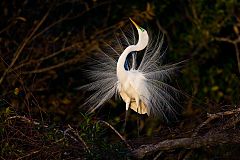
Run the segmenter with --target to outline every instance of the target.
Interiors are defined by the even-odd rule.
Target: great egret
[[[143,114],[147,113],[148,115],[166,117],[166,113],[175,113],[175,107],[178,103],[175,98],[179,91],[168,84],[166,82],[176,70],[180,63],[168,65],[163,65],[162,62],[163,56],[166,50],[162,53],[161,53],[163,41],[163,37],[158,36],[155,38],[151,37],[146,30],[137,25],[132,19],[130,19],[134,26],[136,27],[138,35],[138,40],[135,45],[135,36],[128,38],[126,34],[122,33],[125,41],[128,45],[120,55],[116,49],[109,45],[110,51],[101,53],[97,59],[93,59],[89,70],[86,70],[86,73],[93,82],[85,85],[79,88],[89,91],[94,91],[94,93],[88,98],[84,104],[90,106],[89,112],[92,112],[102,105],[114,95],[120,95],[126,104],[126,111],[130,108],[139,114]],[[136,55],[141,54],[139,51],[145,50],[142,57],[141,63],[138,66]],[[118,57],[117,61],[108,53],[117,53]],[[131,38],[134,40],[133,44],[130,43]],[[121,42],[121,47],[125,47],[122,44]],[[129,54],[133,58],[129,58]]]

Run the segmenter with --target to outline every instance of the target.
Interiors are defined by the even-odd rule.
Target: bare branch
[[[239,144],[240,142],[240,135],[239,137],[240,131],[236,130],[236,132],[234,133],[226,133],[228,132],[222,133],[217,133],[206,136],[202,136],[191,138],[182,138],[170,140],[166,140],[158,143],[154,145],[153,144],[147,145],[142,146],[132,151],[131,155],[137,158],[144,158],[145,156],[153,153],[160,150],[164,151],[165,150],[171,150],[179,148],[191,149],[198,148],[205,146],[216,146],[220,144],[227,144],[225,143],[232,144]]]
[[[36,121],[34,121],[24,116],[13,116],[8,118],[7,117],[6,121],[16,119],[18,119],[26,123],[30,123],[36,125],[40,125],[42,124]],[[50,126],[46,125],[41,125],[45,128],[48,128]]]
[[[209,114],[209,113],[207,114],[208,118],[207,120],[206,120],[196,128],[194,133],[193,133],[192,137],[195,137],[198,133],[201,128],[209,123],[213,120],[217,118],[219,118],[223,116],[232,115],[238,113],[240,113],[240,108],[236,108],[238,109],[229,110],[231,111],[220,112],[213,114]]]
[[[226,42],[233,44],[235,49],[237,61],[239,74],[240,72],[240,52],[238,46],[239,41],[240,43],[240,36],[237,36],[239,37],[234,40],[229,39],[231,38],[220,37],[216,37],[215,40],[219,41]]]
[[[89,153],[91,153],[89,148],[83,139],[79,134],[78,132],[73,129],[70,125],[68,125],[69,129],[69,130],[67,130],[63,133],[66,134],[67,134],[68,131],[71,130],[74,134],[76,137],[77,135],[77,137],[81,142],[84,146],[85,148],[88,152]],[[77,140],[75,138],[68,134],[70,136],[71,138]]]
[[[33,155],[34,154],[36,154],[42,150],[35,150],[37,151],[33,151],[26,155],[25,155],[22,157],[17,158],[17,160],[19,160],[24,159]]]
[[[25,47],[31,39],[36,32],[46,19],[48,17],[50,10],[50,8],[47,12],[39,22],[37,25],[30,34],[31,35],[29,35],[25,38],[17,49],[14,56],[13,60],[12,60],[10,65],[8,67],[4,72],[0,79],[0,84],[2,83],[5,77],[9,71],[14,65],[17,60]]]
[[[131,155],[136,158],[143,158],[148,155],[152,154],[158,151],[162,151],[171,150],[179,148],[191,149],[198,148],[205,146],[216,146],[220,144],[239,144],[240,142],[240,130],[234,130],[234,132],[227,132],[226,129],[229,129],[235,126],[240,120],[239,114],[240,112],[240,108],[239,108],[228,111],[215,113],[216,114],[208,114],[208,119],[196,128],[191,138],[182,138],[170,140],[165,140],[156,144],[143,145],[136,149],[132,151]],[[209,123],[213,120],[224,116],[228,116],[230,115],[237,115],[237,117],[233,117],[228,121],[227,121],[225,125],[221,126],[221,130],[220,131],[215,128],[214,127],[210,130],[203,136],[197,136],[197,134],[201,128],[205,125]]]
[[[79,58],[75,58],[77,57],[73,58],[64,62],[56,64],[57,65],[52,65],[48,67],[34,70],[30,71],[26,71],[21,73],[22,74],[33,74],[46,72],[54,69],[59,68],[66,65],[71,64],[73,64],[83,59]]]
[[[130,151],[131,149],[132,151],[132,148],[127,142],[123,136],[111,125],[107,122],[102,120],[97,121],[101,123],[102,123],[109,127],[120,137],[123,142],[124,140],[124,142]]]

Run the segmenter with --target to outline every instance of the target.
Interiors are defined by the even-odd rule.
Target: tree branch
[[[141,146],[138,148],[132,151],[131,155],[136,158],[144,158],[145,156],[153,153],[160,150],[171,150],[179,148],[191,149],[198,148],[205,146],[216,146],[220,144],[227,144],[225,143],[232,144],[239,144],[240,142],[240,131],[236,129],[235,133],[231,132],[230,133],[226,132],[216,133],[205,136],[194,137],[190,138],[182,138],[170,140],[166,140],[158,143],[154,145],[153,144]]]
[[[234,40],[229,39],[231,38],[217,37],[214,39],[218,41],[227,42],[233,44],[235,49],[237,61],[238,68],[239,74],[240,72],[240,52],[238,46],[239,41],[240,43],[240,36],[239,34],[238,38],[237,38]]]
[[[174,139],[170,140],[165,140],[156,144],[143,145],[136,149],[131,152],[131,156],[132,156],[139,159],[143,158],[148,155],[154,154],[155,152],[160,151],[173,150],[179,148],[192,149],[199,148],[205,146],[216,146],[220,144],[240,144],[240,130],[238,129],[232,129],[234,128],[236,124],[240,122],[239,111],[240,113],[240,108],[237,108],[232,110],[223,112],[219,112],[214,114],[208,114],[208,119],[206,120],[196,128],[194,132],[191,137]],[[228,116],[232,117],[219,127],[214,127],[206,132],[205,135],[201,136],[197,136],[198,133],[201,128],[212,121],[213,120],[224,116]],[[229,130],[232,128],[231,132]]]
[[[29,42],[32,37],[33,37],[36,32],[40,27],[46,19],[48,16],[51,9],[52,8],[50,8],[40,21],[38,23],[31,33],[28,35],[26,37],[22,42],[19,47],[18,47],[10,64],[8,67],[3,73],[0,79],[0,84],[1,84],[9,71],[14,65],[18,59],[20,55],[25,47]]]
[[[209,123],[213,120],[220,117],[225,116],[231,115],[235,114],[240,113],[240,108],[236,108],[238,109],[229,110],[231,111],[220,112],[213,114],[208,113],[208,115],[207,113],[208,119],[206,120],[196,128],[194,133],[193,133],[192,137],[195,137],[198,133],[201,128]]]

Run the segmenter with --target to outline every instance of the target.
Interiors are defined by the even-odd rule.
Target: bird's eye
[[[140,27],[140,29],[143,33],[145,30],[144,29]]]

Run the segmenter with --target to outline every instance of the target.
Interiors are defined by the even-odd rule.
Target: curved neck
[[[119,80],[120,82],[121,80],[121,82],[126,80],[127,76],[127,72],[124,67],[125,62],[127,57],[130,52],[135,51],[136,51],[136,45],[131,45],[127,47],[123,52],[119,58],[117,64],[117,76]]]

